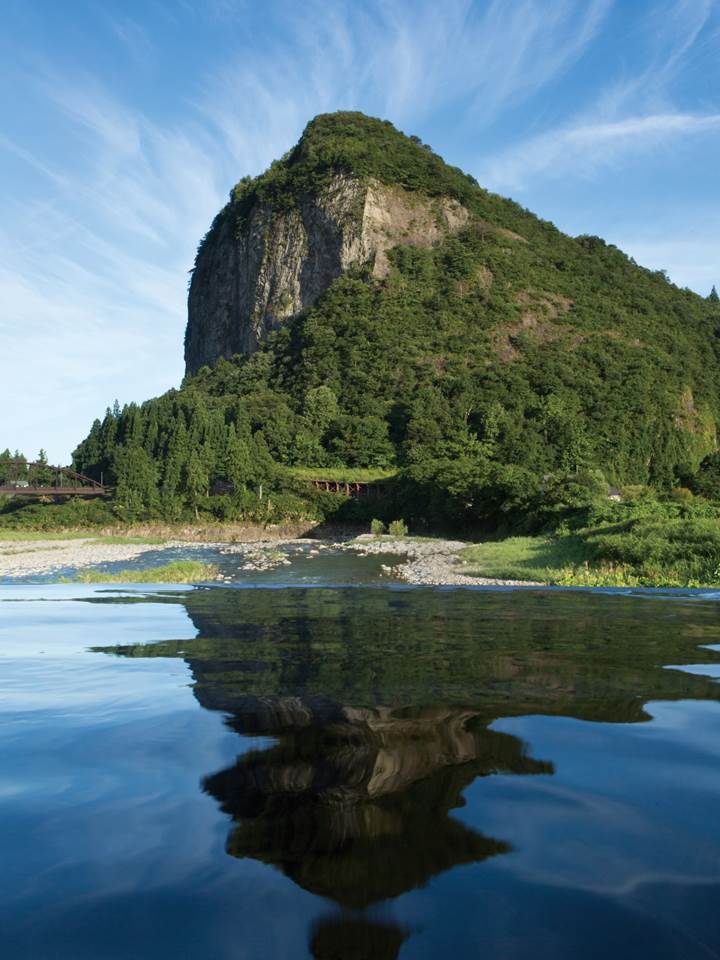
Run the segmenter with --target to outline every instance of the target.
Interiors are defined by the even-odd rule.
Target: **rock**
[[[370,263],[373,274],[382,278],[389,270],[387,251],[400,243],[412,246],[430,246],[468,222],[468,212],[458,201],[445,197],[432,198],[372,179],[337,174],[319,193],[300,196],[291,208],[277,210],[259,201],[241,218],[232,202],[218,215],[200,248],[189,291],[185,354],[187,374],[235,354],[251,354],[273,329],[312,304],[327,287],[350,266]]]

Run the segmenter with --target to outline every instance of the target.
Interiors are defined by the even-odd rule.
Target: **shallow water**
[[[720,954],[720,686],[720,596],[707,592],[432,589],[367,584],[367,561],[347,559],[341,570],[330,557],[270,572],[240,587],[178,588],[0,585],[0,844],[0,935],[4,957],[37,960],[104,960],[108,958],[438,958],[707,958]]]
[[[264,570],[256,569],[253,558],[240,553],[227,552],[226,547],[215,544],[189,543],[172,547],[160,546],[156,549],[147,550],[131,560],[126,559],[93,564],[92,569],[111,573],[128,569],[145,570],[163,566],[175,561],[194,560],[217,566],[219,573],[243,584],[252,584],[281,586],[290,585],[349,585],[376,583],[382,578],[382,565],[390,563],[398,563],[406,558],[393,555],[371,555],[360,560],[354,551],[330,545],[320,545],[318,541],[309,540],[305,543],[292,542],[264,548],[269,552],[276,553],[292,563],[288,566],[280,564]],[[55,583],[62,578],[71,580],[86,567],[65,566],[42,573],[33,573],[8,578],[4,581],[9,584],[33,583],[44,584]]]

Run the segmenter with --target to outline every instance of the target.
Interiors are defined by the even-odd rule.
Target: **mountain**
[[[76,451],[75,463],[84,473],[115,477],[120,489],[141,490],[140,500],[198,504],[214,481],[230,481],[241,500],[271,486],[283,490],[284,466],[398,469],[412,487],[415,516],[479,520],[525,504],[559,478],[585,476],[588,483],[675,485],[716,449],[720,402],[720,307],[670,283],[664,273],[649,271],[597,237],[569,237],[511,201],[490,193],[415,138],[406,136],[385,121],[343,112],[318,116],[307,126],[298,144],[259,177],[241,179],[200,244],[190,287],[185,345],[187,375],[182,387],[144,405],[108,413]]]
[[[219,213],[199,248],[190,288],[186,342],[187,373],[196,373],[203,364],[213,365],[222,357],[252,353],[271,331],[315,302],[335,279],[352,267],[368,265],[373,278],[387,277],[390,267],[388,252],[397,245],[431,247],[469,222],[470,212],[452,195],[450,183],[442,194],[432,182],[433,169],[445,167],[434,155],[421,156],[426,170],[406,187],[408,165],[400,161],[395,169],[384,170],[374,162],[374,152],[396,145],[397,133],[390,125],[359,116],[343,114],[320,117],[307,128],[298,146],[282,161],[256,180],[244,179],[233,189],[229,204]],[[349,147],[356,145],[366,148],[368,157],[355,157]]]

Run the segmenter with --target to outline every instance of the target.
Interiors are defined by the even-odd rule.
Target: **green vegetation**
[[[388,528],[388,533],[390,537],[399,538],[405,538],[408,534],[408,525],[402,520],[394,520],[389,523]]]
[[[701,495],[709,499],[720,500],[720,453],[715,453],[710,455],[703,460],[697,473],[691,482],[695,491]]]
[[[89,531],[110,527],[118,523],[119,518],[112,504],[100,499],[86,500],[77,498],[61,502],[46,503],[20,498],[0,497],[0,536],[4,537],[13,532],[22,532],[45,533],[59,530],[75,532],[81,535]]]
[[[193,583],[213,580],[217,574],[217,569],[215,565],[192,560],[170,562],[166,565],[152,568],[129,568],[113,572],[109,572],[94,568],[78,572],[72,579],[63,578],[60,582],[105,583]]]
[[[42,541],[76,539],[81,539],[94,536],[93,532],[83,531],[70,531],[64,530],[58,531],[40,530],[38,531],[24,528],[18,529],[8,529],[0,526],[0,544],[24,541]]]
[[[32,485],[42,485],[52,482],[53,476],[52,472],[47,469],[48,461],[44,448],[40,450],[35,461],[31,463],[18,449],[12,452],[7,448],[0,453],[0,485],[17,481],[25,481]]]
[[[469,573],[479,576],[503,579],[529,580],[565,585],[590,586],[648,586],[689,587],[720,584],[720,506],[703,501],[671,498],[660,500],[646,492],[633,499],[620,503],[596,502],[575,513],[573,528],[564,520],[551,537],[512,537],[499,542],[489,542],[467,547],[462,556]]]
[[[507,580],[526,580],[544,583],[558,583],[565,575],[568,570],[582,567],[592,553],[580,537],[570,536],[556,538],[536,536],[527,537],[510,537],[500,541],[490,541],[469,546],[462,552],[461,559],[468,569],[464,571],[473,576]]]
[[[289,477],[301,480],[325,480],[338,482],[363,483],[377,483],[393,478],[398,473],[392,469],[371,469],[340,467],[307,467],[296,466],[288,468]]]
[[[370,527],[370,531],[373,536],[382,536],[386,531],[386,526],[384,522],[376,518],[371,521]]]
[[[494,195],[390,124],[352,112],[316,117],[297,146],[258,178],[241,180],[211,229],[230,216],[237,226],[258,201],[280,211],[322,188],[337,171],[461,201],[471,216],[463,229],[430,249],[399,246],[390,251],[387,277],[361,267],[341,275],[309,309],[286,323],[251,357],[235,357],[187,378],[180,388],[143,404],[109,408],[74,453],[75,469],[115,486],[112,504],[21,505],[13,501],[0,509],[0,526],[39,529],[63,522],[71,528],[159,519],[169,522],[318,520],[389,521],[402,514],[414,529],[444,529],[479,534],[545,534],[527,569],[581,570],[582,554],[563,560],[557,550],[587,550],[588,571],[620,571],[629,578],[713,582],[715,541],[720,478],[716,439],[720,413],[720,301],[674,287],[662,271],[648,271],[598,237],[568,237],[511,201]],[[383,498],[354,501],[311,487],[310,479],[385,480]],[[662,505],[655,523],[623,505],[605,519],[608,486],[650,488],[645,501]]]
[[[403,137],[390,122],[368,117],[358,112],[337,112],[316,117],[306,128],[298,144],[281,159],[273,162],[265,173],[254,179],[245,176],[231,191],[229,203],[217,217],[210,230],[217,229],[223,217],[233,217],[236,222],[245,218],[255,203],[262,202],[281,210],[294,206],[302,195],[319,191],[338,173],[353,174],[358,177],[373,177],[386,184],[397,185],[432,196],[449,196],[470,207],[479,205],[479,197],[486,197],[488,205],[503,201],[481,190],[474,179],[457,168],[448,165],[416,137]]]
[[[385,522],[401,511],[412,523],[446,527],[542,529],[540,501],[548,502],[577,476],[601,473],[598,484],[648,484],[659,490],[691,484],[701,462],[713,453],[720,412],[720,314],[717,303],[671,285],[662,273],[643,270],[617,249],[594,237],[569,238],[510,201],[489,194],[420,144],[386,124],[352,113],[320,117],[307,128],[298,147],[254,181],[243,182],[223,215],[238,216],[260,199],[279,208],[322,185],[333,171],[348,170],[408,188],[458,198],[473,215],[464,229],[432,249],[395,247],[387,278],[359,269],[339,277],[308,311],[286,323],[252,357],[225,360],[186,379],[182,388],[141,405],[110,409],[74,453],[78,470],[116,485],[114,512],[123,519],[205,517],[219,519],[362,518],[362,508],[311,490],[307,479],[391,478],[383,505]]]
[[[97,529],[77,530],[31,530],[26,528],[12,529],[0,527],[0,544],[5,543],[61,540],[76,539],[88,539],[94,544],[132,545],[137,544],[160,545],[168,541],[168,536],[163,537],[151,535],[136,535],[128,536],[120,533],[98,535]]]

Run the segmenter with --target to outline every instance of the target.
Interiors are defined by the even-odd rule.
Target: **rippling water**
[[[427,589],[364,585],[340,587],[294,584],[277,571],[264,583],[235,588],[162,589],[0,585],[0,842],[0,941],[7,960],[143,960],[147,958],[458,958],[706,958],[720,955],[720,655],[720,597],[700,592]]]

